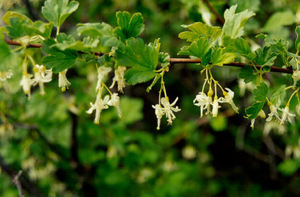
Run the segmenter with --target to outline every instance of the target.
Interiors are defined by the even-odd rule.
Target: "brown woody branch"
[[[201,63],[201,59],[180,58],[170,58],[170,64],[183,63]],[[277,72],[282,73],[293,74],[293,70],[291,69],[283,68],[276,66],[271,66],[271,72]],[[224,66],[241,67],[249,66],[250,65],[238,62],[234,62],[229,64],[224,64]],[[9,45],[20,46],[21,46],[21,43],[14,41],[10,40],[6,40],[6,41]],[[42,46],[43,45],[35,44],[29,44],[28,43],[27,48],[41,48]],[[97,53],[96,51],[95,55],[100,56],[104,55],[104,53]],[[261,69],[261,66],[259,65],[255,65],[255,66],[257,69]],[[84,55],[84,52],[80,51],[77,52]]]

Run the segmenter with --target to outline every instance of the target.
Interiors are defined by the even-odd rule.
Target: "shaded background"
[[[160,131],[156,131],[156,119],[152,105],[157,103],[159,87],[154,87],[150,93],[146,94],[145,90],[149,84],[144,84],[126,88],[121,104],[124,117],[119,119],[114,108],[103,112],[100,126],[93,124],[92,117],[85,113],[89,103],[95,99],[94,86],[96,79],[93,66],[80,61],[67,74],[73,86],[63,95],[57,87],[57,79],[46,85],[46,96],[42,96],[35,90],[30,101],[21,91],[17,79],[10,81],[8,86],[0,91],[0,162],[2,170],[0,174],[0,196],[13,197],[18,195],[16,188],[12,183],[12,176],[22,168],[23,172],[21,179],[25,184],[24,189],[29,191],[26,196],[166,196],[300,196],[300,159],[286,155],[285,150],[288,145],[300,151],[298,143],[300,123],[297,118],[294,125],[288,125],[283,135],[275,131],[263,136],[264,120],[258,120],[255,129],[251,131],[249,121],[243,118],[245,108],[249,106],[250,100],[246,97],[252,92],[247,90],[245,95],[241,94],[237,79],[239,68],[215,68],[215,77],[220,80],[223,87],[229,87],[236,92],[235,100],[241,107],[241,114],[235,115],[229,108],[223,107],[220,116],[214,119],[207,117],[199,119],[199,109],[193,105],[192,100],[199,90],[203,81],[197,65],[175,64],[166,75],[166,86],[171,101],[179,96],[179,105],[182,110],[172,126],[168,126],[164,119]],[[147,43],[157,38],[161,38],[162,50],[174,57],[184,42],[178,39],[178,35],[183,29],[182,24],[189,24],[199,20],[219,26],[216,18],[200,0],[81,0],[79,9],[65,23],[61,31],[72,33],[77,23],[94,22],[104,22],[116,25],[115,12],[119,10],[143,13],[146,28],[142,35]],[[256,12],[256,16],[250,20],[246,26],[247,35],[262,45],[254,36],[264,31],[274,38],[288,39],[292,49],[295,36],[294,30],[296,25],[300,23],[300,2],[296,0],[211,0],[210,2],[223,17],[224,10],[237,3],[239,11],[250,9]],[[38,0],[17,0],[1,1],[1,14],[8,10],[15,10],[26,14],[33,19],[42,19],[40,11],[44,1]],[[288,76],[277,74],[269,74],[268,79],[275,88],[289,80]],[[270,20],[271,16],[279,13],[280,17]]]

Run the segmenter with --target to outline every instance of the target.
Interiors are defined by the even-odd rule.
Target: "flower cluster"
[[[4,82],[5,81],[8,79],[10,79],[13,75],[12,71],[10,70],[8,71],[0,71],[0,81]]]
[[[233,109],[237,114],[238,112],[238,108],[235,104],[233,100],[234,96],[234,92],[228,88],[223,89],[223,88],[219,83],[219,82],[214,79],[212,75],[210,70],[206,67],[202,72],[206,71],[206,78],[202,88],[202,91],[198,93],[193,101],[194,105],[200,107],[200,117],[204,116],[203,115],[203,113],[206,109],[206,115],[211,114],[215,118],[218,114],[219,109],[221,103],[226,103],[230,104]],[[218,87],[219,87],[223,93],[223,97],[218,97],[217,88]],[[204,91],[207,84],[209,86],[209,90],[206,94]],[[214,86],[214,90],[213,91],[212,86]]]
[[[100,119],[101,113],[104,109],[108,109],[111,106],[115,107],[120,118],[122,115],[120,107],[120,98],[117,93],[111,93],[111,92],[104,82],[105,77],[108,75],[112,68],[108,67],[102,66],[98,68],[98,72],[96,89],[97,95],[96,99],[94,103],[90,103],[91,106],[87,112],[88,114],[92,114],[95,110],[95,114],[94,123],[96,124],[100,124]],[[106,89],[110,95],[105,95],[103,99],[102,97],[104,88],[105,89]],[[123,77],[124,79],[124,72],[123,75],[118,77]]]

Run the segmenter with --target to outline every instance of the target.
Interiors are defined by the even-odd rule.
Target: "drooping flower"
[[[152,106],[155,110],[155,114],[157,119],[157,130],[160,130],[161,119],[165,113],[164,110],[161,105],[157,104]]]
[[[173,121],[176,117],[174,113],[174,112],[178,112],[182,110],[177,107],[179,106],[174,107],[178,99],[178,96],[174,101],[174,102],[170,104],[169,100],[164,97],[162,98],[161,99],[161,105],[159,104],[155,104],[157,105],[152,106],[155,110],[155,114],[157,118],[157,130],[161,129],[160,128],[161,118],[165,115],[167,119],[168,123],[168,124],[172,124]]]
[[[278,110],[281,108],[274,106],[276,105],[270,104],[269,103],[270,113],[268,114],[268,118],[265,120],[268,122],[272,120],[273,118],[274,117],[278,119],[279,121],[280,119],[278,112]]]
[[[112,69],[110,68],[112,67],[108,67],[102,66],[98,68],[98,79],[97,83],[96,90],[100,90],[98,89],[100,88],[102,83],[104,79]]]
[[[212,113],[213,117],[217,117],[218,113],[218,109],[220,108],[219,103],[221,99],[222,98],[218,99],[219,98],[215,97],[213,102],[212,105]]]
[[[163,107],[163,109],[167,118],[168,124],[172,124],[173,120],[177,117],[174,114],[174,112],[178,112],[182,110],[178,107],[179,106],[174,107],[178,99],[178,97],[173,101],[174,102],[170,104],[169,100],[164,97],[161,99],[161,103]]]
[[[91,107],[90,108],[87,112],[88,114],[92,114],[94,110],[95,111],[95,115],[94,122],[96,124],[100,124],[100,119],[101,113],[104,109],[108,109],[109,96],[107,95],[103,98],[105,99],[100,98],[102,97],[102,90],[100,89],[97,94],[96,100],[94,104],[92,103],[90,103]]]
[[[61,88],[62,92],[65,92],[71,84],[68,80],[66,76],[67,70],[68,69],[63,70],[65,71],[59,72],[58,85],[58,87]]]
[[[268,135],[269,134],[271,130],[277,131],[278,134],[283,134],[286,130],[285,126],[281,124],[280,123],[280,122],[276,120],[277,121],[269,121],[265,123],[263,133],[264,135]]]
[[[200,117],[204,116],[203,115],[203,111],[207,109],[208,111],[209,109],[210,104],[210,100],[209,98],[204,92],[200,92],[193,101],[193,102],[195,106],[199,106],[200,108]]]
[[[0,81],[4,82],[5,81],[8,79],[10,79],[13,75],[12,71],[10,70],[8,71],[0,71]]]
[[[292,77],[294,81],[294,85],[295,87],[297,83],[300,79],[300,70],[296,70],[295,72],[294,70]]]
[[[113,93],[110,100],[109,100],[108,104],[109,106],[113,106],[116,107],[119,117],[122,117],[122,113],[120,107],[120,98],[117,93]]]
[[[35,85],[39,84],[41,94],[43,95],[45,94],[44,87],[44,83],[47,83],[51,81],[52,79],[52,69],[47,70],[45,66],[41,65],[35,65],[34,70],[33,68],[34,74],[33,85]]]
[[[228,91],[226,92],[224,92],[224,94],[225,98],[221,97],[223,98],[220,98],[220,103],[226,103],[230,104],[235,112],[238,113],[239,108],[238,110],[238,108],[233,101],[234,96],[234,92],[228,88],[224,88]]]
[[[287,105],[284,109],[280,109],[280,111],[284,112],[282,114],[282,116],[280,124],[282,124],[286,121],[289,121],[291,124],[294,116],[295,117],[296,115],[292,113],[289,112],[289,108]]]
[[[25,94],[29,97],[31,96],[31,87],[33,83],[33,78],[32,80],[33,75],[29,74],[26,71],[24,74],[23,72],[22,78],[20,84],[22,87]]]
[[[111,84],[110,89],[111,87],[112,89],[117,82],[118,87],[118,91],[123,93],[123,90],[125,86],[125,83],[124,74],[126,70],[126,67],[122,66],[119,66],[115,71],[115,75],[113,79],[113,83]]]

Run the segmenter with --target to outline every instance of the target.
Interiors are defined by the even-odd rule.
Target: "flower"
[[[218,99],[219,98],[215,97],[213,102],[212,105],[212,113],[213,117],[217,117],[218,113],[218,109],[220,108],[219,103],[221,99],[222,98]]]
[[[166,115],[168,123],[168,124],[172,124],[173,120],[177,117],[174,114],[174,112],[179,112],[181,109],[178,108],[178,106],[174,107],[178,99],[178,97],[176,98],[172,104],[171,105],[169,101],[167,98],[163,97],[162,99],[161,97],[161,105],[159,104],[154,105],[156,106],[152,106],[155,110],[155,114],[157,118],[157,130],[161,129],[160,128],[161,118],[165,115]]]
[[[292,120],[292,118],[296,116],[296,115],[289,112],[289,106],[287,106],[283,109],[278,109],[283,112],[280,124],[282,124],[286,121],[288,120],[291,124]]]
[[[102,94],[102,90],[101,88],[98,92],[96,100],[94,104],[92,103],[90,103],[91,107],[90,108],[87,112],[88,114],[92,114],[94,110],[95,112],[95,116],[94,123],[96,124],[100,124],[100,116],[103,109],[108,109],[109,96],[107,94],[104,98],[104,99],[101,98]]]
[[[205,93],[201,92],[200,92],[193,101],[193,102],[195,106],[199,106],[200,108],[200,117],[204,116],[203,115],[203,110],[207,109],[208,111],[209,109],[210,104],[210,100],[209,98]]]
[[[97,90],[101,87],[101,83],[102,83],[104,79],[108,74],[111,70],[111,67],[108,67],[102,66],[98,68],[98,79],[96,89]]]
[[[300,79],[300,70],[296,70],[295,72],[294,70],[292,77],[294,81],[294,85],[295,87],[297,83]]]
[[[164,110],[161,105],[157,104],[152,106],[155,110],[155,114],[157,118],[157,130],[160,130],[161,119],[165,113]]]
[[[122,115],[122,113],[120,107],[120,98],[117,93],[113,93],[111,97],[111,98],[107,104],[110,106],[112,106],[116,107],[119,117],[123,116]]]
[[[30,97],[31,93],[31,86],[33,83],[32,76],[34,75],[28,74],[26,71],[24,74],[23,72],[22,78],[20,84],[22,86],[24,93]]]
[[[115,75],[113,79],[113,83],[111,84],[110,88],[113,88],[116,82],[117,82],[118,87],[118,91],[123,93],[123,88],[125,87],[125,83],[124,74],[126,70],[126,67],[122,66],[119,66],[115,71]]]
[[[280,118],[277,110],[280,108],[273,105],[274,104],[269,104],[270,109],[270,113],[268,114],[268,118],[265,120],[268,122],[272,120],[274,116],[279,120],[280,120]]]
[[[0,71],[0,81],[4,82],[5,81],[8,79],[10,79],[13,75],[12,71],[10,70],[8,71]]]
[[[61,88],[62,92],[65,92],[71,84],[68,80],[66,76],[67,70],[68,69],[63,70],[65,71],[59,72],[58,87]]]
[[[169,100],[167,98],[163,97],[161,100],[161,103],[163,107],[165,114],[167,118],[168,123],[171,124],[172,124],[173,121],[176,117],[173,112],[178,112],[182,110],[177,107],[179,106],[174,107],[174,106],[176,103],[178,99],[178,97],[176,98],[172,104],[170,104]]]
[[[251,82],[247,83],[243,80],[245,79],[240,79],[239,78],[238,83],[240,94],[240,96],[244,96],[247,89],[249,90],[253,90],[255,87]]]
[[[46,71],[46,67],[42,65],[35,65],[34,70],[33,68],[34,74],[33,85],[35,85],[39,84],[42,96],[43,95],[45,94],[44,87],[44,83],[47,83],[51,81],[52,79],[52,71],[51,69],[47,70]]]
[[[279,133],[277,134],[283,134],[286,130],[285,126],[280,124],[278,121],[269,121],[265,123],[263,133],[264,135],[268,135],[269,134],[271,130],[275,130]]]
[[[223,98],[220,98],[220,103],[229,103],[232,107],[235,112],[238,113],[238,109],[239,110],[237,106],[234,104],[233,100],[234,96],[234,92],[228,88],[224,88],[228,91],[227,92],[223,91],[225,92],[223,93],[225,97],[226,98],[221,97]]]

